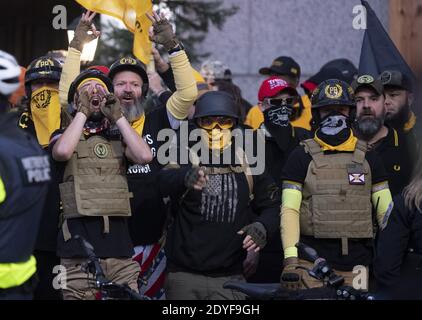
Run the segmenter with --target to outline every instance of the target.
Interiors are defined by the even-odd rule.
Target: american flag
[[[138,281],[140,294],[148,297],[154,300],[166,300],[164,289],[164,285],[166,262],[166,258],[164,250],[159,243],[154,244],[134,247],[135,253],[133,260],[139,263],[141,270]]]

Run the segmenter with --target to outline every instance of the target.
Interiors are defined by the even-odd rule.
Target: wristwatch
[[[185,49],[182,43],[180,41],[176,46],[168,51],[169,56],[171,54]]]

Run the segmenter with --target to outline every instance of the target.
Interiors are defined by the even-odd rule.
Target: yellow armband
[[[382,226],[384,216],[389,206],[392,201],[392,198],[390,190],[388,184],[388,182],[384,182],[376,184],[372,188],[372,202],[374,209],[375,207],[377,220],[379,226]]]
[[[302,198],[302,185],[295,182],[287,181],[283,182],[282,200],[282,204],[280,222],[280,230],[284,253],[284,258],[294,257],[298,256],[297,248],[294,246],[298,243],[300,236],[300,219],[299,214]]]

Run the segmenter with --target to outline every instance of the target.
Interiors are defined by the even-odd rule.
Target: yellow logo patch
[[[327,98],[332,99],[337,99],[341,97],[343,92],[343,91],[342,87],[338,84],[334,84],[336,85],[327,85],[325,88],[325,94]]]
[[[127,57],[120,59],[120,64],[127,64],[136,65],[136,60],[132,58],[128,57]]]
[[[51,59],[47,58],[48,59],[41,59],[36,62],[34,67],[36,68],[51,67],[49,66],[53,67],[54,65],[53,61]],[[40,71],[37,73],[42,74],[48,74],[52,72],[48,70],[46,71]]]

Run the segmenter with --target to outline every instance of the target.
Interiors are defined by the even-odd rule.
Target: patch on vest
[[[109,152],[107,146],[103,143],[97,143],[94,147],[94,149],[93,150],[95,155],[100,158],[105,158],[107,157]]]
[[[363,168],[363,166],[359,164],[350,164],[348,165],[347,166],[348,178],[350,186],[351,185],[364,185],[365,183],[365,176]]]
[[[362,172],[362,174],[350,174],[349,172],[349,184],[354,185],[364,185],[365,183],[365,176]]]
[[[18,163],[21,170],[23,176],[24,182],[27,185],[45,183],[51,181],[50,170],[50,164],[48,156],[33,156],[29,157],[21,158]]]

